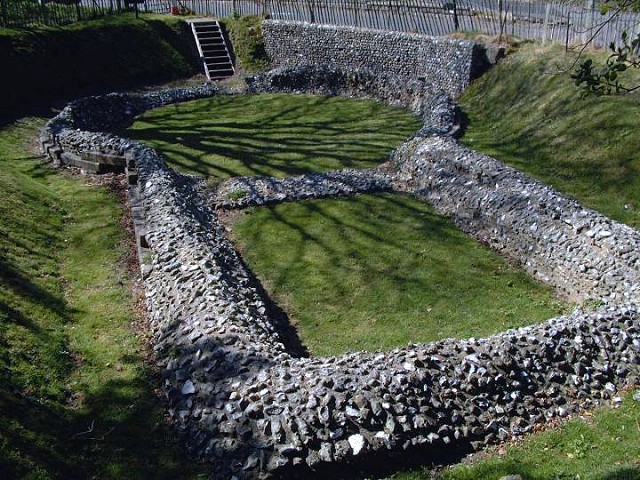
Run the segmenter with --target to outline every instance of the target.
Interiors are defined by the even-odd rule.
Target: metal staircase
[[[234,68],[219,22],[214,20],[194,20],[190,22],[200,57],[203,63],[204,70],[208,80],[219,80],[231,77],[235,72]]]

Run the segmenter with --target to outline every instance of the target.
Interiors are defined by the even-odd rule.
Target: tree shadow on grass
[[[70,308],[63,299],[27,280],[14,269],[8,269],[5,262],[2,273],[11,280],[2,286],[0,308],[0,478],[22,478],[34,475],[39,478],[194,478],[206,469],[190,461],[162,416],[163,407],[155,393],[161,382],[150,368],[141,368],[142,358],[138,355],[127,354],[119,358],[123,368],[131,368],[136,372],[132,379],[110,380],[94,389],[71,389],[72,382],[77,382],[76,369],[85,367],[83,358],[74,362],[66,351],[65,338],[60,327],[81,312]],[[61,323],[56,327],[25,314],[19,304],[38,304]],[[85,374],[92,375],[92,369],[106,369],[105,365],[87,365]],[[30,307],[30,315],[40,315],[38,308]],[[21,298],[18,302],[4,298]]]
[[[294,313],[294,321],[316,355],[343,349],[367,350],[433,340],[447,336],[479,336],[503,329],[505,324],[515,320],[533,323],[558,313],[556,301],[527,277],[514,270],[503,260],[479,246],[448,221],[415,200],[391,194],[365,195],[345,199],[315,200],[253,208],[251,215],[237,225],[237,237],[259,277],[263,278],[273,298]],[[479,315],[486,308],[492,314]],[[533,301],[542,305],[528,306]]]
[[[22,393],[19,385],[13,384],[10,378],[3,378],[0,400],[0,416],[3,426],[0,430],[0,477],[5,478],[23,478],[34,472],[41,472],[42,477],[79,479],[94,478],[195,478],[206,471],[206,467],[189,460],[176,438],[175,433],[159,413],[161,408],[160,402],[153,394],[155,379],[141,377],[129,382],[110,381],[85,398],[81,407],[57,405]]]
[[[190,461],[161,413],[165,409],[155,394],[161,381],[150,367],[142,368],[143,360],[138,354],[125,354],[120,357],[120,366],[134,372],[124,380],[115,378],[100,385],[89,379],[86,383],[94,386],[85,388],[83,381],[101,370],[121,367],[96,364],[96,359],[78,357],[68,347],[70,331],[64,328],[86,313],[75,309],[67,303],[57,282],[30,278],[29,271],[34,260],[26,255],[46,255],[46,246],[32,251],[25,246],[25,264],[2,257],[0,261],[0,478],[64,478],[75,479],[98,478],[193,478],[207,470],[196,462]]]
[[[414,217],[420,224],[416,226],[424,235],[425,246],[431,241],[441,241],[445,238],[453,256],[459,256],[467,253],[468,241],[451,222],[435,214],[419,208],[405,198],[389,194],[383,195],[367,195],[338,200],[330,200],[330,202],[340,202],[347,207],[341,216],[336,214],[329,204],[316,201],[303,201],[298,204],[296,216],[322,219],[328,225],[323,230],[337,232],[338,237],[342,237],[344,241],[340,243],[333,242],[319,234],[314,234],[313,231],[285,213],[288,209],[283,209],[275,205],[260,208],[269,209],[271,220],[297,233],[300,239],[298,249],[288,251],[288,265],[280,277],[286,277],[304,261],[304,256],[313,245],[321,249],[322,253],[328,259],[327,264],[340,265],[351,255],[357,257],[367,271],[385,273],[386,269],[381,270],[379,255],[383,249],[398,258],[414,259],[419,252],[409,249],[407,244],[399,237],[394,238],[382,233],[386,228],[392,228],[401,218]],[[259,226],[254,229],[252,243],[258,243],[263,234]],[[349,204],[356,206],[358,202],[364,202],[363,218],[359,218],[358,208],[349,208]],[[326,284],[335,285],[339,282],[338,278],[331,277],[326,279]],[[358,252],[376,252],[371,255],[362,255]],[[406,281],[407,277],[395,279],[401,283]]]
[[[43,288],[24,275],[11,263],[5,259],[0,258],[0,282],[21,297],[26,298],[32,303],[36,303],[60,316],[69,316],[74,314],[73,310],[70,310],[66,302],[62,299]],[[3,308],[6,311],[8,319],[16,318],[18,321],[25,318],[16,310],[2,302]]]
[[[332,112],[332,104],[323,105],[331,100],[320,97],[309,97],[303,102],[298,98],[283,105],[279,99],[271,109],[269,98],[251,96],[244,97],[220,98],[194,105],[178,106],[154,112],[142,119],[138,126],[122,133],[132,138],[150,143],[169,158],[169,163],[186,172],[221,178],[240,175],[260,175],[281,177],[351,167],[358,168],[371,167],[385,160],[393,147],[418,129],[418,123],[395,110],[382,110],[376,106],[363,110],[362,118],[342,107],[340,112]],[[247,109],[254,108],[256,101],[262,110],[257,115],[254,111],[247,117]],[[305,102],[312,104],[311,110],[318,113],[318,118],[311,114]],[[396,125],[392,131],[385,126],[390,124]],[[356,102],[352,109],[358,111]]]

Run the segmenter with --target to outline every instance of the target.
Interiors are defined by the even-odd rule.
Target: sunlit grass
[[[331,98],[307,95],[264,94],[260,95],[225,96],[168,106],[149,111],[136,121],[124,134],[153,146],[167,157],[171,166],[183,172],[202,175],[214,180],[243,175],[258,175],[282,177],[347,168],[369,168],[385,161],[391,150],[420,128],[419,119],[406,111],[369,100],[358,100],[336,97]]]
[[[519,51],[501,62],[466,91],[460,101],[470,122],[462,141],[470,147],[489,154],[526,172],[612,218],[636,228],[640,228],[640,136],[638,132],[638,113],[640,109],[640,95],[583,98],[582,93],[572,82],[567,71],[574,57],[557,47],[544,48],[537,45],[523,45]],[[640,83],[640,72],[632,72],[629,81]]]
[[[567,480],[636,480],[640,478],[640,401],[633,399],[633,391],[624,396],[620,408],[605,408],[584,415],[558,428],[526,437],[521,443],[493,449],[493,455],[467,465],[459,465],[444,471],[440,478],[444,480],[498,480],[508,475],[519,475],[525,480],[546,480],[550,479]],[[415,471],[410,473],[401,473],[394,476],[395,480],[426,480],[432,478],[428,472]]]
[[[450,222],[437,214],[423,202],[388,194],[380,196],[366,195],[351,199],[310,201],[252,209],[235,224],[233,234],[250,265],[297,326],[303,341],[314,355],[336,355],[347,351],[387,349],[413,342],[425,342],[448,337],[480,337],[513,327],[535,323],[559,314],[565,307],[554,298],[550,289],[535,282],[520,270],[512,267],[494,253],[462,233]]]

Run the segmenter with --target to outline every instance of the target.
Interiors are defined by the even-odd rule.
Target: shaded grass
[[[260,95],[223,96],[159,108],[145,114],[123,134],[153,146],[168,158],[170,165],[180,171],[210,177],[214,180],[241,175],[259,175],[280,177],[345,168],[363,168],[372,167],[384,161],[391,150],[421,127],[417,117],[399,108],[393,108],[374,101],[304,95],[265,94]]]
[[[558,428],[526,437],[521,443],[500,448],[498,453],[488,458],[477,461],[470,465],[459,465],[444,471],[440,478],[444,480],[469,480],[476,479],[497,480],[507,475],[521,475],[524,480],[545,480],[549,479],[568,480],[636,480],[640,478],[640,401],[632,399],[632,393],[627,393],[619,409],[604,408],[569,422]],[[417,471],[410,473],[401,473],[394,476],[395,480],[425,480],[431,478],[430,473]]]
[[[460,99],[470,122],[462,141],[470,147],[496,157],[574,197],[586,205],[614,219],[636,228],[640,228],[640,136],[638,132],[638,112],[640,108],[640,95],[582,98],[581,92],[572,82],[565,70],[569,68],[573,57],[558,47],[543,48],[538,45],[530,44],[523,46],[473,84]],[[631,72],[636,78],[640,83],[640,72]]]
[[[115,198],[102,188],[87,184],[85,178],[71,178],[57,174],[38,162],[24,145],[26,139],[36,135],[41,121],[25,120],[0,130],[0,478],[194,478],[199,467],[189,465],[162,416],[162,410],[153,392],[156,383],[143,363],[144,345],[129,327],[134,318],[133,301],[126,287],[128,281],[121,263],[124,253],[123,234],[118,222],[122,212]]]
[[[251,268],[298,327],[302,339],[313,355],[336,355],[346,351],[387,349],[413,342],[425,342],[448,337],[484,336],[513,327],[531,324],[561,313],[565,307],[553,298],[551,291],[462,233],[451,223],[422,202],[404,197],[391,195],[363,195],[354,199],[309,201],[257,208],[239,218],[233,229],[233,235]]]
[[[86,93],[151,82],[159,82],[193,75],[200,67],[190,27],[177,17],[154,15],[141,15],[138,20],[128,13],[87,21],[78,22],[62,27],[36,27],[28,29],[0,29],[0,57],[3,87],[0,91],[0,118],[14,111],[23,111],[25,104],[54,100],[68,95],[81,96],[82,92]]]

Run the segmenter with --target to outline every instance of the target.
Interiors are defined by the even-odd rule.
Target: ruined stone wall
[[[519,264],[532,276],[552,286],[566,299],[579,303],[590,301],[609,303],[640,302],[640,231],[616,222],[495,159],[466,148],[450,137],[415,138],[403,145],[395,154],[396,188],[424,198],[441,213],[452,218],[458,227]]]
[[[374,30],[351,27],[278,21],[265,21],[262,26],[265,48],[273,66],[291,65],[303,62],[311,64],[330,64],[346,70],[364,69],[379,74],[385,73],[424,81],[436,86],[455,99],[470,82],[478,70],[487,60],[483,49],[473,42],[419,34]]]
[[[162,368],[169,413],[191,454],[210,462],[213,478],[320,478],[384,470],[409,458],[436,459],[446,452],[467,451],[529,432],[545,422],[605,402],[620,403],[619,388],[638,382],[640,373],[640,322],[639,301],[640,232],[620,225],[489,157],[471,151],[457,144],[440,123],[447,112],[425,117],[422,132],[399,149],[391,163],[368,174],[331,173],[313,177],[313,188],[333,194],[351,189],[386,188],[418,195],[452,218],[464,230],[504,252],[569,297],[602,299],[606,304],[596,311],[577,310],[569,315],[484,339],[446,340],[382,352],[360,352],[332,358],[303,358],[285,326],[270,312],[269,301],[227,239],[215,206],[198,179],[173,172],[156,151],[109,133],[85,130],[106,130],[127,120],[131,105],[153,105],[225,91],[183,90],[141,96],[129,102],[115,95],[76,103],[49,123],[42,136],[49,150],[117,152],[125,157],[140,246],[145,252],[144,285],[158,365]],[[246,188],[249,197],[237,200],[239,206],[301,198],[297,186],[309,184],[305,178],[275,181],[230,179],[231,188]],[[433,105],[446,110],[448,102]]]

